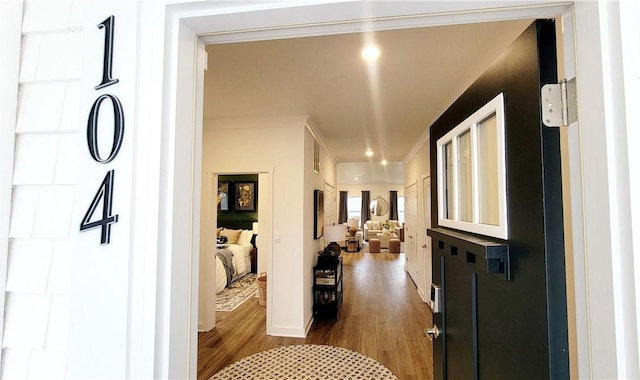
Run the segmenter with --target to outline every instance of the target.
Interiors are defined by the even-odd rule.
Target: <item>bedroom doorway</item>
[[[225,284],[219,284],[226,279],[218,279],[220,271],[216,271],[216,233],[219,223],[218,214],[226,214],[226,218],[221,218],[225,227],[231,230],[240,231],[237,238],[246,240],[245,233],[254,229],[259,220],[268,221],[272,211],[271,205],[273,201],[270,189],[271,173],[265,170],[259,171],[249,169],[233,171],[211,170],[225,165],[217,159],[212,151],[207,152],[208,140],[216,138],[216,133],[208,133],[203,133],[203,153],[202,162],[203,172],[209,174],[203,176],[201,195],[200,250],[200,262],[198,291],[198,331],[208,331],[215,328],[216,318],[217,289]],[[255,272],[267,272],[267,262],[266,257],[269,251],[270,241],[268,231],[272,228],[263,222],[261,238],[251,237],[248,244],[245,240],[240,244],[234,244],[233,250],[234,256],[237,250],[244,254],[243,264],[245,268],[240,270],[244,272],[250,272],[253,264]],[[234,206],[236,195],[235,186],[241,184],[251,184],[253,189],[253,211],[245,207],[241,210],[235,210]],[[217,202],[220,185],[226,186],[228,199],[227,209]],[[254,263],[250,262],[253,254],[256,254]],[[251,245],[257,248],[252,253]],[[263,253],[261,258],[258,252]]]

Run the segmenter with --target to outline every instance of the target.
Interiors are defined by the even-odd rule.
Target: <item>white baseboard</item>
[[[301,328],[290,327],[284,326],[273,326],[272,329],[271,336],[291,337],[300,338],[306,338],[306,333],[305,329]]]

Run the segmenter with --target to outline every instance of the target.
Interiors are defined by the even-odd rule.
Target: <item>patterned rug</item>
[[[224,290],[217,294],[216,311],[231,311],[237,308],[251,297],[254,296],[257,291],[256,273],[249,273],[232,283],[230,287],[224,289]]]
[[[390,370],[377,361],[357,352],[343,348],[323,345],[308,345],[300,345],[284,346],[257,353],[242,359],[225,368],[213,376],[209,380],[254,379],[267,380],[294,379],[298,380],[309,379],[319,380],[324,379],[374,379],[378,380],[397,379]]]

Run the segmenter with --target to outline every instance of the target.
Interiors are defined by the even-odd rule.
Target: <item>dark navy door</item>
[[[540,91],[544,84],[557,83],[555,26],[553,20],[536,20],[493,64],[430,128],[432,216],[434,228],[429,230],[432,240],[434,283],[442,288],[441,312],[434,314],[434,321],[441,335],[434,340],[434,379],[569,379],[569,369],[560,154],[559,129],[544,127],[541,117]],[[505,181],[508,239],[500,239],[438,225],[438,195],[437,140],[501,93],[504,97],[505,137]]]

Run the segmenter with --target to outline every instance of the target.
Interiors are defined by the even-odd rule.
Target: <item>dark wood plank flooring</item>
[[[343,347],[360,352],[383,363],[400,379],[432,379],[432,344],[424,335],[424,329],[431,326],[432,318],[428,306],[422,302],[410,277],[404,270],[405,254],[376,253],[343,253],[344,267],[344,302],[337,322],[321,320],[315,321],[306,338],[290,338],[265,336],[266,326],[265,308],[260,306],[257,298],[253,298],[232,312],[218,312],[216,328],[199,334],[198,349],[198,380],[205,380],[223,368],[242,358],[258,352],[285,345],[304,344],[319,344]]]

